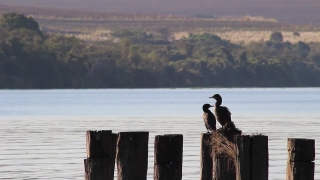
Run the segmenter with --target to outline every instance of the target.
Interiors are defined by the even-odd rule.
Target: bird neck
[[[211,112],[208,108],[203,108],[203,111],[206,113]]]
[[[222,103],[222,101],[221,100],[217,100],[215,104],[216,107],[220,106]]]

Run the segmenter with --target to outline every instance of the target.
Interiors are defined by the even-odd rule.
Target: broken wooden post
[[[289,180],[314,180],[314,173],[315,167],[314,163],[315,157],[315,140],[313,139],[295,139],[289,138],[288,141],[288,157],[287,168],[286,179]]]
[[[181,180],[182,178],[182,173],[183,151],[183,135],[178,134],[172,135],[168,134],[170,135],[159,135],[155,137],[154,154],[154,180]]]
[[[87,131],[86,136],[86,147],[87,159],[84,160],[85,172],[85,180],[113,180],[114,178],[115,159],[116,149],[116,144],[117,134],[112,134],[112,130],[105,130],[101,131]]]
[[[211,133],[202,133],[201,136],[201,148],[200,167],[200,180],[212,180],[212,173],[213,163],[211,153],[212,155],[211,144],[210,146]]]
[[[269,162],[268,143],[268,136],[260,135],[255,135],[251,137],[251,179],[254,180],[258,179],[261,180],[268,180],[268,172]]]
[[[236,172],[236,180],[250,180],[251,172],[251,143],[250,136],[248,135],[244,135],[242,136],[236,136],[234,140],[236,148]]]
[[[117,153],[116,157],[117,161],[117,171],[118,169],[117,178],[119,180],[147,180],[148,158],[148,148],[149,132],[118,132]]]

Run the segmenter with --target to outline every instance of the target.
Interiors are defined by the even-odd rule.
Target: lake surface
[[[287,138],[307,138],[316,139],[316,158],[315,179],[320,179],[320,145],[320,88],[271,88],[265,89],[261,88],[225,89],[220,89],[119,89],[97,90],[0,90],[0,179],[84,179],[83,159],[86,158],[85,139],[85,131],[90,130],[113,130],[113,132],[128,131],[137,131],[141,130],[150,132],[149,147],[149,158],[148,179],[153,179],[153,144],[155,135],[175,133],[184,135],[183,180],[190,180],[199,179],[200,139],[200,134],[206,132],[202,118],[202,104],[207,103],[214,104],[215,100],[207,98],[218,92],[223,97],[223,105],[228,106],[232,114],[232,118],[238,128],[246,134],[250,134],[258,132],[269,136],[269,180],[281,180],[285,179],[287,155]]]

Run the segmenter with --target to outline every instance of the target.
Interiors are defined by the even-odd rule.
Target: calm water
[[[316,139],[316,170],[315,179],[320,179],[319,153],[320,131],[320,88],[298,88],[296,89],[132,89],[120,90],[116,89],[110,90],[0,90],[0,179],[84,179],[83,160],[86,156],[85,151],[85,131],[90,130],[105,130],[109,129],[115,132],[124,131],[142,130],[150,132],[149,149],[149,160],[148,179],[152,179],[153,167],[153,143],[155,135],[174,133],[184,134],[184,147],[183,180],[189,180],[199,179],[200,134],[206,131],[202,119],[202,104],[215,102],[207,97],[219,92],[223,98],[223,104],[230,108],[234,123],[246,134],[259,132],[269,136],[269,179],[285,180],[287,153],[286,146],[287,138],[309,138]]]

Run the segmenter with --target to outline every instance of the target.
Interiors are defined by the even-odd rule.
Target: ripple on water
[[[149,159],[148,179],[152,179],[153,175],[153,143],[155,135],[166,134],[184,134],[184,148],[183,175],[183,180],[193,180],[199,178],[199,173],[200,135],[204,130],[203,123],[199,121],[199,117],[172,117],[158,118],[160,117],[137,118],[131,117],[129,122],[127,117],[117,117],[113,118],[107,117],[57,117],[51,118],[43,117],[17,118],[12,117],[0,119],[0,134],[1,140],[0,153],[0,179],[83,179],[83,160],[86,156],[85,151],[85,132],[89,129],[111,129],[116,132],[129,130],[140,131],[138,130],[150,131],[149,148]],[[247,134],[259,132],[269,136],[269,175],[270,179],[285,179],[286,161],[287,156],[286,143],[288,137],[309,138],[316,139],[317,143],[320,138],[320,134],[315,131],[320,128],[320,117],[315,116],[308,118],[308,125],[301,126],[300,118],[288,117],[275,117],[259,116],[255,117],[235,116],[237,126]],[[316,179],[320,179],[320,168],[316,165]],[[320,152],[319,146],[315,151]],[[318,156],[316,162],[320,162]]]

